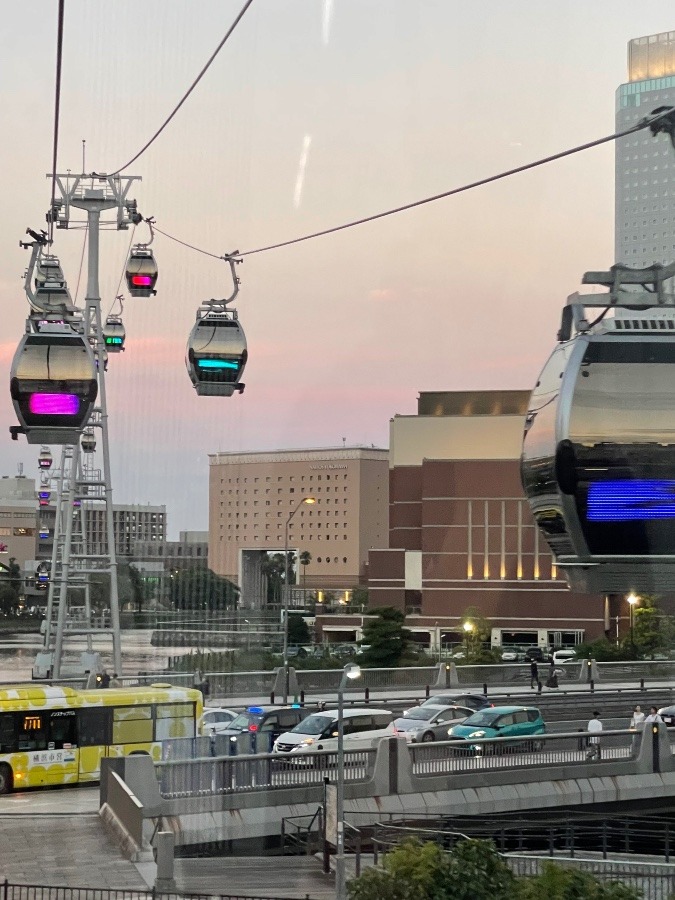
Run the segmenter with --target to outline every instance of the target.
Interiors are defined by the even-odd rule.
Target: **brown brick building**
[[[547,545],[534,525],[520,484],[519,463],[524,419],[529,393],[522,391],[420,393],[417,416],[395,416],[391,423],[389,488],[390,508],[389,549],[372,549],[369,555],[370,607],[389,605],[407,611],[409,626],[434,647],[441,641],[461,640],[462,617],[471,606],[491,621],[493,646],[512,643],[571,644],[608,634],[613,637],[629,611],[622,599],[578,594],[569,590],[563,576],[558,573]]]

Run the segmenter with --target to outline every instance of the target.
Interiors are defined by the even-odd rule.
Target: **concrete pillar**
[[[456,665],[453,661],[449,663],[437,663],[437,674],[435,686],[440,688],[459,687],[459,682]]]
[[[582,662],[584,669],[582,673],[582,681],[588,684],[592,681],[596,683],[599,681],[600,677],[597,663],[593,658]]]
[[[295,668],[289,665],[289,687],[288,692],[289,702],[296,702],[299,697],[300,692]],[[274,669],[274,673],[275,677],[274,681],[273,690],[276,699],[283,698],[284,692],[284,669],[283,666]]]
[[[176,891],[176,883],[174,877],[174,844],[175,840],[173,832],[168,831],[163,831],[156,834],[155,843],[156,858],[157,870],[154,888],[156,892],[169,893]]]

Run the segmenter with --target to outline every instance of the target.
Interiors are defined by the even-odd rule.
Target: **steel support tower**
[[[122,669],[117,563],[113,519],[113,495],[110,462],[107,401],[105,380],[107,357],[103,335],[99,281],[99,242],[102,212],[117,210],[117,229],[122,230],[141,221],[134,202],[126,198],[136,176],[76,175],[56,175],[56,183],[60,196],[47,216],[59,228],[68,228],[72,206],[86,211],[88,232],[88,271],[84,315],[84,334],[90,343],[96,360],[98,389],[97,403],[85,428],[97,432],[97,448],[102,464],[99,470],[91,463],[83,464],[84,454],[80,445],[64,447],[57,479],[57,506],[51,572],[43,648],[38,655],[34,674],[38,677],[62,678],[69,673],[63,662],[66,646],[69,639],[86,637],[87,655],[83,659],[93,659],[94,638],[109,637],[112,642],[113,670],[121,675]],[[108,613],[94,616],[91,604],[91,584],[96,575],[109,577],[110,599]],[[104,508],[105,538],[96,545],[92,544],[88,518],[93,510]]]

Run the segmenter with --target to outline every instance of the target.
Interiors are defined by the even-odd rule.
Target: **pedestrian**
[[[101,688],[105,688],[105,689],[109,688],[111,679],[109,674],[108,674],[106,669],[104,668],[100,675],[100,679],[99,683]]]
[[[629,726],[630,730],[634,732],[631,742],[631,754],[636,755],[639,749],[641,739],[641,735],[644,728],[645,718],[645,714],[641,709],[640,705],[636,705],[633,712]]]
[[[657,707],[653,706],[650,709],[650,713],[645,717],[644,724],[662,723],[664,721],[661,717],[658,712]]]
[[[588,741],[589,748],[586,755],[587,759],[600,759],[600,734],[603,730],[603,726],[600,717],[600,712],[594,710],[593,717],[588,723],[587,730],[590,734]]]
[[[633,712],[629,727],[631,730],[638,731],[643,731],[645,720],[645,713],[641,709],[640,705],[636,705]]]
[[[113,688],[118,688],[122,687],[122,684],[118,677],[117,673],[114,673],[111,680],[110,681],[110,687]]]
[[[530,664],[531,684],[531,689],[538,687],[539,681],[538,670],[538,666],[536,660],[532,660]]]
[[[553,689],[558,689],[558,680],[557,673],[554,662],[552,660],[549,668],[548,677],[546,683],[546,687]]]

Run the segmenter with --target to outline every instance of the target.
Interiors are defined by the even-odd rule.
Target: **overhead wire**
[[[136,161],[155,141],[168,125],[183,105],[209,68],[251,5],[254,0],[246,0],[234,21],[206,63],[176,106],[160,127],[140,150],[126,163],[110,174],[117,175]]]
[[[629,128],[522,165],[416,201],[361,218],[295,238],[232,254],[240,258],[281,248],[345,230],[403,212],[501,180],[618,139],[652,126],[655,122],[673,115],[673,106],[665,110],[642,120]],[[166,237],[192,250],[217,259],[224,259],[228,257],[216,254],[175,237],[154,225],[155,230]]]
[[[59,130],[60,108],[61,78],[63,49],[63,33],[65,0],[59,0],[58,13],[56,66],[55,89],[54,119],[51,188],[51,200],[49,222],[49,243],[51,244],[53,238],[54,220],[54,209],[55,201]]]

